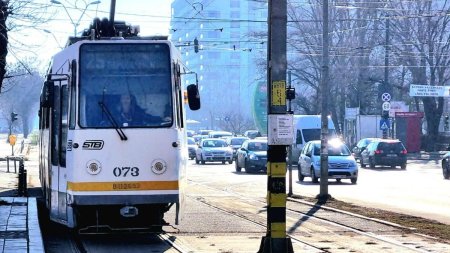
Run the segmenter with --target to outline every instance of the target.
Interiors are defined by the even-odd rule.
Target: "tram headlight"
[[[88,173],[92,175],[96,175],[100,173],[101,169],[102,168],[101,163],[96,160],[91,160],[87,162],[86,169]]]
[[[159,159],[152,161],[152,165],[151,168],[152,172],[159,175],[159,174],[163,174],[167,169],[167,165],[165,161]]]

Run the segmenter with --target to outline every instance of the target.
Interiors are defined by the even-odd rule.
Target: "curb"
[[[27,217],[28,239],[28,252],[35,252],[42,253],[46,252],[44,250],[43,239],[40,228],[38,219],[37,206],[36,198],[28,198],[28,208]]]

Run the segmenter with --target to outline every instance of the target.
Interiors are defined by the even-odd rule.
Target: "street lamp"
[[[44,32],[52,35],[57,44],[60,49],[61,49],[63,48],[55,36],[52,32],[46,29],[43,29]]]
[[[71,22],[74,27],[74,36],[76,36],[77,32],[77,28],[84,14],[88,7],[88,6],[98,4],[102,2],[100,0],[89,2],[91,3],[86,4],[86,5],[81,14],[77,22],[75,23],[64,4],[56,0],[51,0],[50,2],[54,4],[62,5],[62,6],[69,17],[69,18]]]

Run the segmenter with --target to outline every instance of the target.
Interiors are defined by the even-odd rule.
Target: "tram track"
[[[308,211],[302,211],[291,208],[286,208],[287,214],[296,215],[301,215],[300,220],[314,220],[328,226],[333,226],[342,230],[357,234],[357,235],[400,248],[414,252],[430,252],[430,250],[422,249],[422,246],[418,245],[410,244],[393,239],[353,226],[348,225],[342,222],[339,222],[328,219],[312,214]],[[309,207],[309,210],[313,210],[314,208],[322,210],[320,212],[336,213],[340,215],[345,215],[353,217],[355,219],[360,219],[365,221],[378,223],[400,231],[406,231],[408,230],[413,231],[408,228],[402,227],[396,224],[374,219],[367,217],[350,213],[336,209],[323,208],[314,204],[301,201],[297,201],[289,198],[288,201],[300,205],[305,205]],[[218,205],[213,204],[209,202],[204,198],[194,198],[198,201],[210,207],[246,220],[257,225],[267,228],[266,223],[253,220],[243,214],[233,211],[231,211]],[[225,190],[207,185],[203,184],[199,184],[191,181],[193,183],[218,191],[226,192],[243,201],[249,201],[249,198],[241,193],[236,192],[232,190],[233,186],[227,186]],[[323,252],[331,252],[323,247],[319,247],[311,243],[288,234],[292,241],[293,240]],[[259,203],[263,206],[267,203],[256,199],[251,199],[251,201]],[[414,234],[417,236],[429,239],[425,236],[418,234]]]

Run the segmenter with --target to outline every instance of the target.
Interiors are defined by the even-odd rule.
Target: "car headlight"
[[[316,166],[320,166],[320,159],[319,161],[315,161],[314,164]]]
[[[258,160],[258,156],[257,156],[254,154],[250,154],[249,157],[251,160]]]

